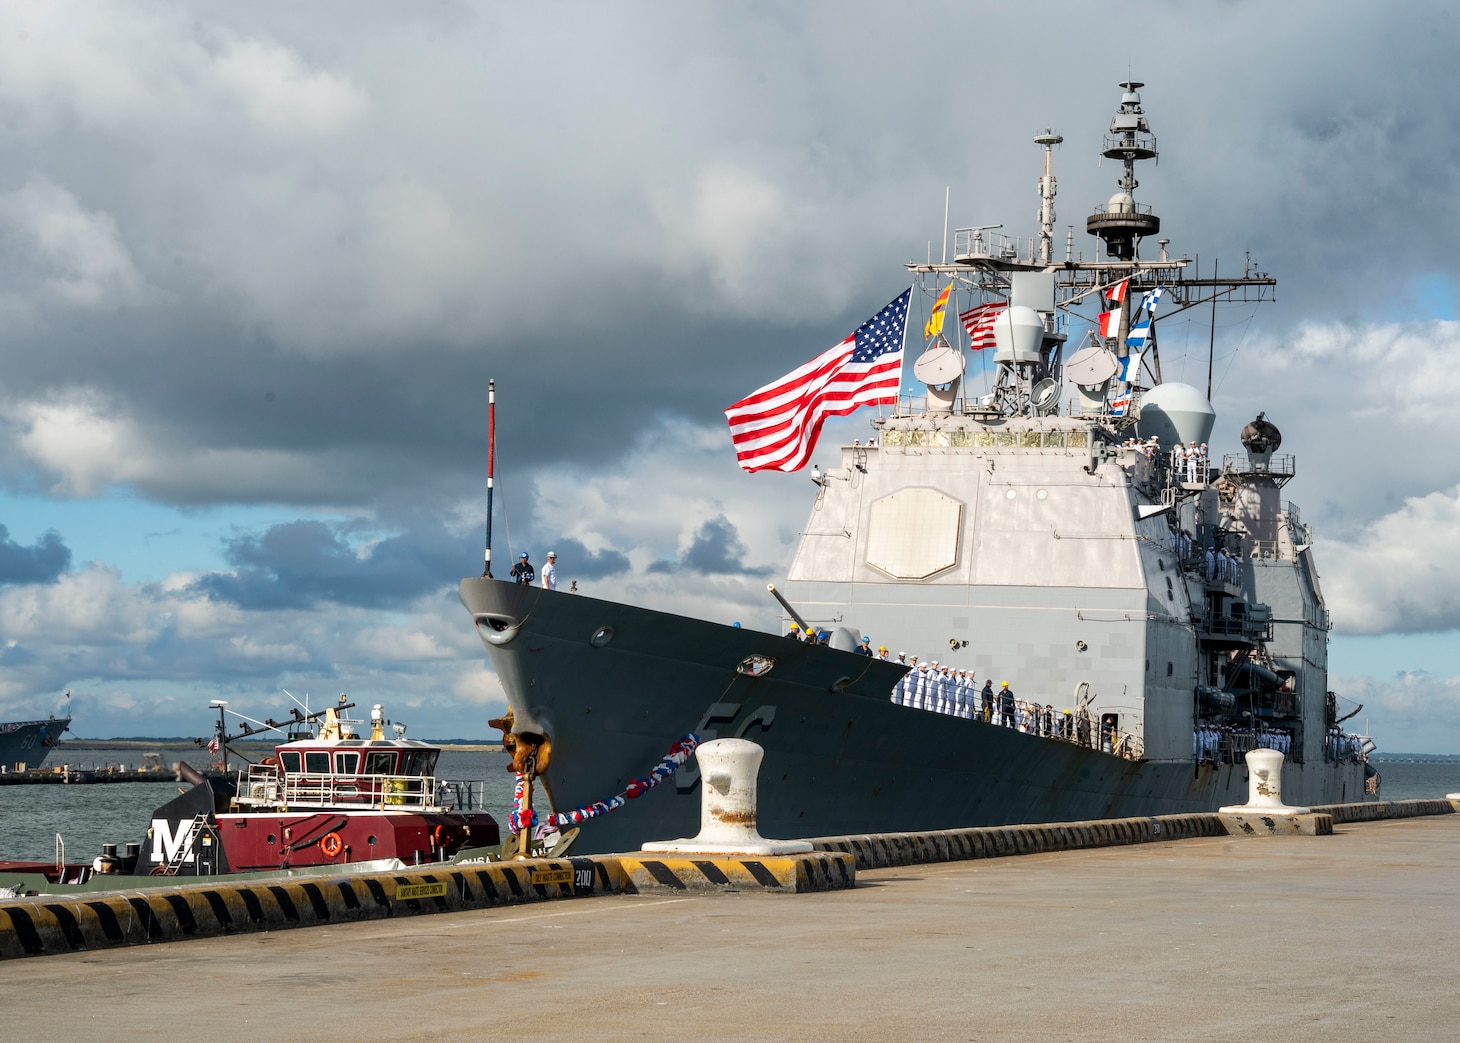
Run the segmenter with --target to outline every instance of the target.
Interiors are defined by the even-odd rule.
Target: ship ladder
[[[207,813],[198,813],[192,820],[184,840],[178,843],[164,870],[164,875],[175,876],[184,862],[188,861],[190,856],[196,856],[195,846],[197,839],[208,830]]]

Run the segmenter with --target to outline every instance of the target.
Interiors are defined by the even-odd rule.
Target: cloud
[[[53,582],[70,568],[71,552],[59,534],[53,530],[47,531],[29,548],[12,541],[7,526],[0,524],[0,585],[43,583]]]
[[[1322,543],[1324,585],[1338,630],[1360,634],[1441,632],[1460,628],[1460,486],[1449,489],[1406,500],[1401,508],[1368,525],[1354,540]]]
[[[1390,752],[1433,753],[1452,753],[1460,748],[1460,676],[1436,677],[1425,671],[1403,670],[1385,678],[1333,676],[1330,682],[1342,696],[1341,712],[1349,712],[1362,703],[1364,713],[1344,724],[1347,729],[1362,730],[1370,719],[1376,723],[1371,727],[1383,750]]]
[[[308,69],[296,54],[275,42],[246,39],[227,41],[213,60],[213,73],[223,91],[233,96],[252,121],[272,131],[290,134],[328,134],[356,121],[365,111],[365,100],[359,90],[343,78],[327,72]]]
[[[28,320],[37,308],[93,310],[138,302],[144,294],[144,279],[121,239],[115,219],[108,213],[84,208],[74,194],[41,175],[34,173],[22,187],[0,195],[0,253],[7,271],[6,289],[0,296],[0,305],[13,319]]]
[[[655,561],[648,566],[649,573],[671,573],[683,570],[708,575],[763,576],[772,573],[773,568],[766,566],[752,566],[746,563],[747,550],[735,526],[722,514],[704,522],[696,531],[688,547],[673,561]]]
[[[351,541],[353,526],[303,520],[272,526],[262,534],[246,534],[227,541],[227,558],[236,568],[230,573],[211,573],[198,578],[193,588],[211,597],[228,601],[247,609],[303,608],[326,604],[340,604],[368,608],[402,607],[423,593],[444,586],[467,558],[465,543],[431,527],[403,535],[391,536],[362,546]]]

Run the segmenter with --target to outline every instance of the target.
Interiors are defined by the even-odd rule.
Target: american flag
[[[863,405],[895,404],[898,398],[907,316],[912,291],[911,287],[840,343],[781,379],[763,387],[725,410],[739,464],[747,472],[769,469],[794,472],[807,464],[827,416],[846,415]]]
[[[994,321],[1007,307],[1007,301],[996,301],[976,306],[960,314],[960,320],[970,339],[970,350],[979,350],[995,346],[994,329]]]
[[[220,746],[220,742],[218,737],[216,734],[208,740],[207,749],[210,754],[215,754],[219,752]]]

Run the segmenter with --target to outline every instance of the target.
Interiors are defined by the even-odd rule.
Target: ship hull
[[[902,667],[824,646],[637,607],[485,579],[466,579],[459,589],[507,694],[518,732],[544,733],[551,741],[551,758],[543,779],[558,811],[621,794],[632,779],[645,776],[682,735],[750,738],[766,750],[759,777],[758,827],[763,835],[779,839],[1197,812],[1247,800],[1246,765],[1198,763],[1195,759],[1133,761],[1060,740],[894,704],[889,698]],[[632,851],[648,841],[693,837],[699,830],[700,798],[698,773],[691,762],[664,785],[585,825],[575,851]],[[1284,799],[1298,805],[1363,799],[1363,765],[1327,762],[1284,765]],[[749,656],[769,656],[776,664],[760,677],[736,671]]]
[[[70,717],[0,724],[0,764],[7,770],[30,770],[40,767],[70,724]]]

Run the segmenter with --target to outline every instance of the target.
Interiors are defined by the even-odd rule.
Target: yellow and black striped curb
[[[813,838],[811,842],[817,850],[848,852],[856,856],[856,867],[861,870],[937,862],[1000,857],[1226,835],[1220,819],[1216,814],[1187,814],[1055,824],[1018,825],[919,832]]]
[[[1455,803],[1446,798],[1383,801],[1317,806],[1311,808],[1311,812],[1329,814],[1335,824],[1351,823],[1447,814],[1453,814],[1457,811]]]
[[[1333,819],[1331,815],[1324,813],[1285,814],[1279,815],[1250,812],[1234,813],[1222,812],[1219,816],[1228,834],[1236,836],[1291,835],[1324,836],[1333,835]]]
[[[761,890],[785,893],[802,893],[855,887],[855,859],[851,853],[814,851],[805,854],[778,856],[681,855],[652,857],[641,854],[612,856],[626,875],[633,892],[673,891],[728,891]]]
[[[16,899],[0,903],[0,959],[354,921],[476,909],[517,903],[610,894],[761,890],[800,893],[855,886],[854,859],[848,855],[812,852],[804,855],[770,858],[709,856],[666,859],[614,856],[461,865],[424,871],[299,879],[280,878],[228,883],[226,878],[125,892],[89,892]]]
[[[225,877],[205,883],[178,883],[170,888],[41,896],[0,902],[0,959],[240,933],[470,909],[559,898],[623,892],[626,878],[612,859],[579,858],[564,860],[466,865],[421,872],[320,877],[302,881],[285,877],[227,884]]]

